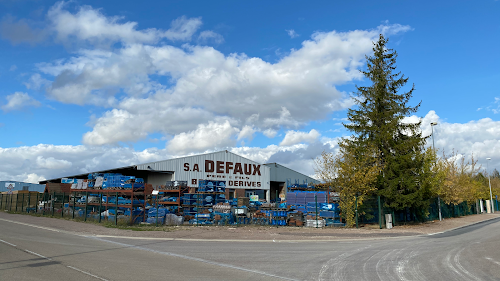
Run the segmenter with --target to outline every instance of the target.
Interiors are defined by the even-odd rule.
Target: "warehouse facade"
[[[319,183],[319,181],[290,169],[276,163],[262,164],[235,154],[226,150],[217,152],[184,157],[135,165],[119,168],[95,172],[100,173],[120,173],[124,175],[133,176],[144,178],[145,182],[154,186],[164,185],[168,181],[187,181],[188,186],[193,189],[197,188],[200,180],[210,180],[225,181],[229,197],[248,197],[251,195],[259,195],[259,198],[264,198],[268,201],[273,200],[278,196],[282,196],[286,191],[286,186],[287,182],[296,183]],[[62,178],[57,178],[40,182],[40,183],[55,182],[61,182]],[[68,176],[70,178],[80,178],[85,179],[88,174]]]

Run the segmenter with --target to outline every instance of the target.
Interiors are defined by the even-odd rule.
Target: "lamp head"
[[[486,160],[491,160],[491,158],[486,158]]]
[[[431,122],[430,125],[433,126],[438,125],[438,123],[436,122]]]

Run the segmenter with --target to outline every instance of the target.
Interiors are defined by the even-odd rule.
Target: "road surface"
[[[178,241],[155,239],[135,239],[112,237],[92,237],[38,227],[0,218],[0,280],[253,280],[444,280],[500,280],[500,218],[440,234],[397,238],[332,241],[326,242],[242,242]]]

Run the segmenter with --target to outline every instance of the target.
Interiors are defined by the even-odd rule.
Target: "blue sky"
[[[492,157],[490,168],[500,165],[500,98],[500,51],[500,1],[387,1],[376,3],[372,1],[249,1],[152,1],[142,4],[132,1],[0,1],[0,82],[0,152],[1,164],[0,179],[30,181],[222,149],[227,149],[260,162],[277,162],[311,175],[315,172],[312,161],[323,150],[334,151],[337,138],[348,135],[340,124],[351,104],[348,96],[355,90],[355,85],[368,85],[358,71],[364,67],[364,56],[370,54],[370,43],[382,32],[390,39],[389,46],[399,53],[398,70],[405,74],[416,87],[412,104],[423,101],[419,111],[411,120],[423,119],[422,131],[430,135],[429,122],[436,121],[436,146],[449,152],[454,149],[467,156],[473,153],[484,167],[486,157]]]

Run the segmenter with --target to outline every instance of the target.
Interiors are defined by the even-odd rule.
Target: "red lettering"
[[[242,168],[241,163],[236,163],[235,165],[233,174],[240,173],[238,174],[243,174],[243,172]]]
[[[216,173],[224,173],[224,162],[222,161],[217,161],[216,164]]]
[[[229,181],[229,186],[233,186],[233,181]]]
[[[197,185],[197,179],[192,179],[192,185]]]
[[[184,163],[184,171],[189,171],[189,163]]]
[[[251,175],[251,164],[244,164],[244,173],[247,175]]]
[[[238,186],[238,181],[234,181],[234,186]]]
[[[232,168],[233,170],[233,163],[231,162],[226,162],[226,174],[227,174],[231,173],[229,172]]]
[[[261,187],[261,182],[257,182],[257,187]]]
[[[243,181],[239,181],[239,186],[243,186]]]
[[[251,182],[245,182],[245,186],[251,186]]]
[[[198,164],[194,164],[193,171],[195,171],[199,172],[199,168]]]
[[[252,182],[252,187],[255,187],[256,186],[255,182]]]
[[[205,172],[209,173],[210,172],[214,172],[214,161],[209,160],[205,160]]]
[[[253,164],[253,170],[254,168],[253,175],[256,175],[257,172],[259,176],[261,176],[260,169],[260,165],[257,165]]]

